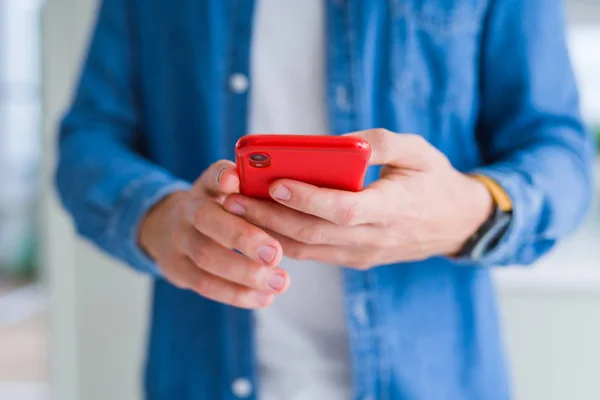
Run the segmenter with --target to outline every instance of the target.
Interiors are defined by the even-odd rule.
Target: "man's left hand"
[[[397,134],[381,129],[374,129],[355,133],[368,141],[372,149],[370,165],[383,165],[379,179],[360,192],[350,192],[321,188],[301,182],[283,179],[273,183],[270,189],[271,196],[276,203],[248,198],[238,194],[230,195],[223,205],[228,211],[243,216],[246,220],[271,232],[282,243],[284,254],[296,259],[314,260],[361,269],[403,261],[421,260],[433,256],[455,255],[467,240],[491,214],[494,202],[486,187],[477,180],[454,169],[448,159],[419,135]]]

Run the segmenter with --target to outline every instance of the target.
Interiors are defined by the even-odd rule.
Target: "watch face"
[[[479,260],[496,247],[508,229],[512,220],[512,213],[504,212],[497,207],[494,214],[486,221],[472,238],[467,243],[462,253],[462,255],[475,261]]]

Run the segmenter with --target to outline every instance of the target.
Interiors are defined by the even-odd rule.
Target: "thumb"
[[[193,192],[199,192],[203,191],[213,196],[225,195],[239,192],[239,185],[240,183],[235,163],[227,160],[221,160],[212,164],[209,168],[204,171],[198,180],[194,184]]]
[[[394,133],[385,129],[371,129],[348,134],[361,137],[371,145],[371,152],[370,165],[385,165],[398,168],[414,170],[426,170],[442,155],[435,148],[419,135]]]

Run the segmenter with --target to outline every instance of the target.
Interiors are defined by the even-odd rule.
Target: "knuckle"
[[[212,297],[214,286],[214,281],[211,277],[206,274],[201,274],[197,280],[193,285],[193,289],[198,293],[204,296],[208,297]]]
[[[347,226],[353,226],[358,224],[361,211],[357,202],[353,201],[347,205],[342,207],[340,212],[337,217],[337,221],[336,221],[338,225]]]
[[[248,211],[248,215],[252,220],[254,222],[260,225],[268,228],[272,226],[275,218],[276,212],[268,212],[261,207],[251,207]]]
[[[245,245],[247,242],[248,233],[248,229],[244,228],[241,228],[232,233],[232,243],[234,247],[239,249],[243,251],[246,250]]]
[[[433,148],[435,154],[434,158],[434,162],[439,165],[445,167],[450,166],[452,165],[450,159],[443,153],[436,148]]]
[[[232,290],[229,296],[228,303],[234,306],[242,308],[251,308],[250,292],[248,290],[240,289],[236,289]]]
[[[406,145],[408,145],[413,148],[418,150],[419,152],[423,152],[427,148],[434,147],[430,145],[430,144],[423,136],[416,134],[410,133],[412,134],[407,134],[403,135],[403,137],[406,141]]]
[[[298,240],[304,243],[309,244],[322,244],[324,241],[324,234],[321,228],[315,224],[311,224],[301,228],[298,233]]]
[[[317,193],[311,193],[311,194],[300,199],[299,200],[299,201],[303,207],[302,208],[309,210],[314,210],[318,208],[322,203],[322,199],[320,195]]]
[[[434,165],[440,164],[449,163],[448,158],[440,151],[435,147],[426,139],[423,136],[415,134],[410,134],[410,139],[412,142],[412,144],[415,148],[420,149],[420,153],[423,155],[422,160],[424,164],[429,166]]]
[[[373,141],[380,151],[385,152],[387,151],[390,145],[390,140],[393,133],[387,129],[381,128],[377,128],[373,130]]]
[[[210,261],[210,253],[206,247],[202,243],[195,248],[191,257],[194,263],[198,266],[202,266],[208,264]]]
[[[254,241],[260,238],[262,231],[252,226],[246,226],[242,227],[233,233],[233,243],[235,247],[240,249],[248,251]]]
[[[241,283],[249,287],[256,288],[262,288],[262,281],[263,281],[261,272],[260,268],[258,268],[247,266],[249,267],[243,268],[244,271],[241,278]]]
[[[376,128],[372,130],[372,133],[375,138],[382,140],[391,133],[390,131],[384,128]]]
[[[423,136],[417,134],[411,133],[412,134],[407,134],[408,138],[413,141],[415,145],[423,146],[428,145],[428,143]]]
[[[307,259],[307,255],[306,251],[304,247],[299,245],[295,245],[289,247],[286,252],[288,257],[289,257],[296,260],[305,260]]]
[[[275,221],[278,214],[276,213],[265,212],[258,220],[258,223],[263,225],[263,226],[268,228],[276,226]]]

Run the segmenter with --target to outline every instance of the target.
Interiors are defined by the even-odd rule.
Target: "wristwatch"
[[[475,261],[479,260],[488,253],[495,247],[506,232],[512,220],[512,202],[509,196],[499,184],[487,176],[481,175],[472,175],[487,187],[495,203],[495,208],[492,214],[470,238],[465,243],[462,249],[456,256],[460,258],[466,258]]]
[[[495,247],[506,232],[512,219],[512,212],[506,212],[496,206],[495,210],[489,218],[481,226],[465,243],[462,249],[456,256],[460,258],[466,258],[475,261],[479,260]]]

